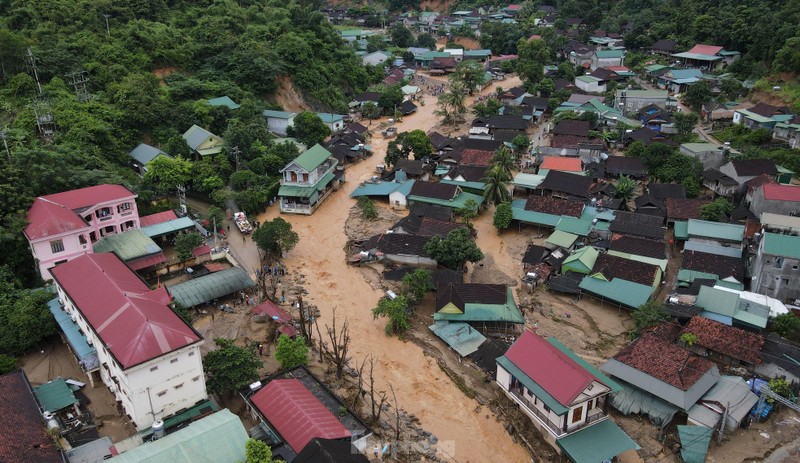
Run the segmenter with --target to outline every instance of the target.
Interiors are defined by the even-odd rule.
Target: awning
[[[183,230],[196,228],[194,221],[188,217],[182,217],[177,219],[141,228],[144,233],[151,238],[165,235]]]
[[[152,266],[166,262],[166,259],[163,253],[159,253],[154,255],[148,256],[142,258],[136,259],[126,262],[126,265],[130,268],[135,271],[140,270],[144,268]]]
[[[688,240],[688,221],[674,221],[674,235],[676,239],[681,240]]]
[[[177,303],[186,308],[202,304],[256,285],[245,270],[239,267],[233,267],[170,286],[166,288]]]
[[[609,460],[618,455],[628,450],[637,450],[641,447],[634,441],[609,418],[594,425],[585,428],[556,441],[563,451],[574,463],[596,463]]]
[[[63,378],[57,378],[47,383],[33,388],[33,392],[37,400],[46,412],[56,412],[71,406],[79,402]]]
[[[95,348],[88,344],[86,337],[82,334],[78,326],[65,311],[61,309],[58,298],[55,298],[48,302],[48,307],[64,335],[72,351],[85,371],[91,371],[99,367],[99,362]]]
[[[709,445],[712,435],[712,429],[704,426],[677,426],[678,433],[681,444],[681,457],[685,463],[703,463],[707,454]]]

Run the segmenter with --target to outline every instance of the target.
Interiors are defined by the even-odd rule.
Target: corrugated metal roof
[[[581,236],[588,236],[590,230],[592,226],[592,222],[591,219],[582,219],[574,217],[564,216],[563,215],[555,227],[557,231],[561,231]]]
[[[50,412],[56,412],[65,408],[69,407],[78,402],[73,393],[63,378],[56,378],[44,384],[33,388],[33,393],[45,411]]]
[[[95,367],[99,365],[95,348],[87,343],[86,337],[80,330],[78,326],[64,310],[62,310],[58,298],[54,298],[48,302],[48,307],[65,336],[72,350],[85,370],[90,370],[87,366],[92,365]]]
[[[568,270],[586,274],[590,273],[599,254],[597,250],[591,246],[586,246],[579,249],[565,259],[562,265],[562,272],[566,272]]]
[[[578,236],[574,234],[559,230],[555,230],[546,240],[546,242],[560,247],[566,248],[570,248],[575,242],[578,238]]]
[[[796,259],[800,259],[800,237],[795,236],[770,233],[765,233],[763,238],[764,242],[764,252],[771,255],[795,258]]]
[[[178,218],[173,210],[169,210],[141,217],[139,218],[140,223],[140,227],[146,227],[154,225],[172,220],[176,220]]]
[[[681,457],[685,463],[704,463],[708,452],[708,448],[712,437],[713,429],[705,426],[689,426],[679,425],[677,428],[679,437],[681,444]]]
[[[158,156],[163,155],[171,157],[160,149],[144,143],[141,143],[129,152],[129,154],[131,157],[142,165],[146,165]]]
[[[98,241],[93,246],[94,253],[113,252],[125,262],[152,255],[161,253],[162,249],[148,236],[140,229],[134,229],[125,232],[105,237]]]
[[[437,321],[442,320],[466,322],[503,322],[520,324],[524,324],[525,320],[518,307],[514,299],[512,289],[506,288],[506,300],[505,304],[472,303],[468,302],[464,304],[464,309],[463,313],[453,313],[435,312],[433,318]]]
[[[307,172],[311,172],[332,156],[331,153],[326,149],[320,145],[316,144],[301,154],[290,163],[296,164]],[[285,168],[280,171],[286,170]]]
[[[199,462],[234,463],[245,460],[245,446],[248,436],[240,419],[228,410],[224,409],[192,423],[185,427],[158,440],[152,441],[127,451],[113,458],[114,463],[194,463]]]
[[[340,439],[351,437],[351,432],[297,379],[274,379],[252,396],[250,400],[295,452],[299,454],[312,438]]]
[[[741,225],[707,221],[694,219],[688,220],[688,235],[716,239],[742,242],[745,227]]]
[[[206,102],[211,106],[225,106],[232,110],[239,109],[241,106],[233,101],[230,97],[226,96],[222,96],[215,98],[210,99]]]
[[[140,229],[143,233],[152,238],[165,235],[183,230],[196,228],[194,221],[188,217],[182,217],[177,219],[159,223],[145,227]]]
[[[555,227],[562,216],[525,210],[524,208],[526,201],[525,199],[512,200],[512,218],[521,222],[526,223]]]
[[[648,301],[653,291],[652,287],[632,282],[618,278],[614,278],[610,281],[590,277],[586,276],[581,282],[579,287],[584,290],[595,295],[630,308],[636,309]]]
[[[574,463],[594,463],[602,461],[609,461],[618,455],[629,450],[637,450],[641,447],[612,421],[608,419],[589,427],[580,430],[558,440],[558,444]]]
[[[739,294],[734,292],[726,291],[706,286],[701,286],[697,298],[695,305],[708,311],[728,317],[732,317],[738,306],[739,302]]]
[[[460,322],[436,322],[428,328],[439,337],[461,356],[464,357],[478,350],[478,347],[487,339],[479,331],[471,327],[469,324]]]
[[[187,308],[202,304],[256,285],[245,270],[239,267],[234,267],[202,276],[168,287],[167,290],[178,303]]]
[[[187,144],[192,150],[196,150],[203,142],[213,135],[212,133],[202,128],[197,125],[192,125],[183,135],[184,140],[185,139]]]

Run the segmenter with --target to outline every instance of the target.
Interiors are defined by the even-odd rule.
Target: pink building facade
[[[45,281],[52,279],[51,268],[81,255],[93,253],[92,245],[101,238],[140,227],[139,216],[135,200],[138,196],[123,186],[105,184],[36,198],[27,215],[28,225],[24,232],[41,275]]]

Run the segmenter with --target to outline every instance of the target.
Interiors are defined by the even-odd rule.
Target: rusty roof
[[[657,266],[612,255],[605,253],[601,253],[595,262],[592,273],[601,273],[606,279],[611,280],[616,278],[648,286],[652,286],[654,282],[659,268]]]
[[[698,198],[687,199],[667,198],[665,202],[666,206],[667,216],[670,219],[684,220],[693,219],[701,219],[701,207],[712,202],[710,199]]]
[[[619,352],[613,358],[618,361],[683,391],[687,391],[715,366],[712,362],[694,355],[689,351],[663,339],[651,333],[642,335]]]
[[[694,316],[681,332],[694,334],[697,338],[695,344],[707,349],[750,364],[760,364],[762,360],[760,351],[765,341],[761,335],[730,326],[701,316]]]
[[[524,209],[530,211],[556,215],[562,215],[576,217],[580,217],[585,205],[581,201],[551,197],[532,195],[528,199],[525,205]]]

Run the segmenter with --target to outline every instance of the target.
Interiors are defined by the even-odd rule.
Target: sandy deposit
[[[332,308],[337,307],[337,317],[348,318],[353,336],[351,348],[353,367],[369,354],[379,359],[378,388],[387,390],[390,384],[394,387],[400,407],[417,416],[425,429],[433,433],[439,440],[437,447],[444,458],[460,462],[484,462],[491,461],[524,462],[531,458],[522,447],[514,443],[501,424],[489,415],[476,413],[477,402],[466,397],[439,368],[434,359],[425,355],[418,345],[383,335],[384,320],[374,320],[370,311],[384,293],[373,288],[356,269],[346,264],[345,247],[347,238],[344,231],[345,221],[354,202],[349,195],[359,184],[372,176],[375,165],[383,163],[387,142],[379,133],[370,141],[376,153],[369,159],[347,167],[346,173],[347,183],[338,191],[332,194],[311,217],[284,215],[299,235],[301,241],[283,262],[290,268],[307,276],[304,287],[310,292],[306,300],[318,306],[322,313],[320,324],[324,324]],[[397,123],[398,131],[407,131],[419,128],[427,131],[438,124],[438,119],[433,113],[435,106],[433,98],[428,97],[425,105],[419,107],[417,113]],[[273,207],[259,217],[260,222],[279,216],[278,207]],[[510,78],[502,86],[514,86]],[[493,92],[493,86],[483,92]]]

